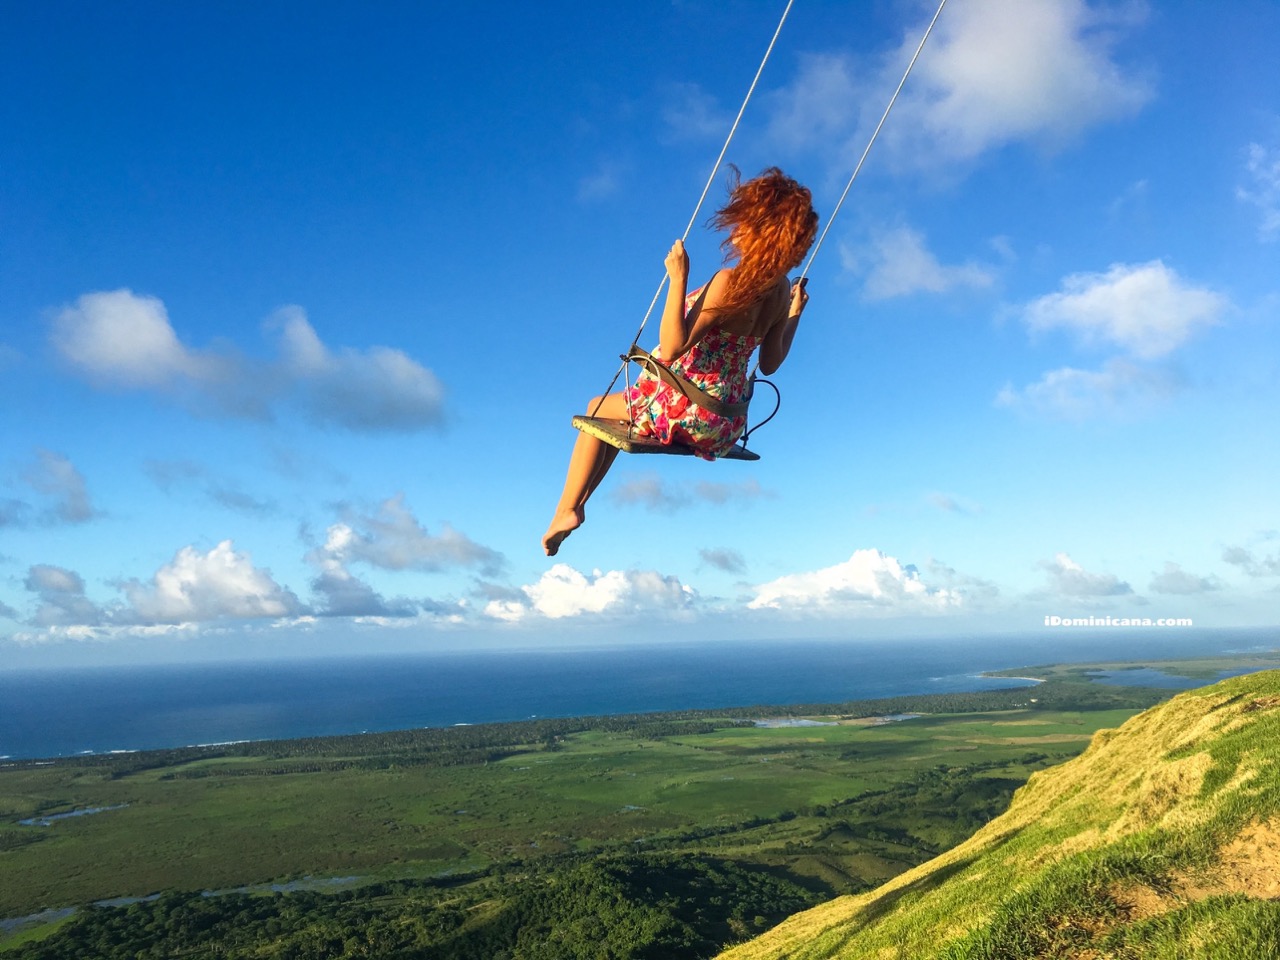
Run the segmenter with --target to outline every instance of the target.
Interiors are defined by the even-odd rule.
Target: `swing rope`
[[[948,0],[941,0],[884,111],[813,248],[797,282],[805,280],[826,237],[879,135]],[[787,18],[794,0],[788,0],[782,15],[717,159],[681,238],[686,240],[708,194]],[[639,349],[646,362],[666,369],[661,363],[638,348],[639,340],[669,279],[664,274],[627,352],[621,356],[621,365],[590,414],[593,418]],[[747,395],[748,401],[756,383],[768,385],[779,397],[772,413],[756,426],[745,428],[740,440],[744,452],[748,436],[775,416],[780,406],[780,394],[776,386],[766,379],[757,378],[758,359],[750,376],[751,385]],[[634,414],[629,410],[628,437],[634,429]],[[626,386],[630,387],[629,373]]]
[[[806,278],[810,268],[831,226],[839,212],[852,186],[907,80],[922,50],[947,1],[941,0],[939,5],[889,102],[826,224],[817,241],[802,272],[800,279]]]
[[[819,236],[797,281],[805,280],[809,271],[826,236],[837,216],[848,194],[890,113],[948,0],[941,0],[912,57],[856,165],[837,203]],[[764,421],[752,428],[745,430],[742,439],[744,445],[751,432],[762,426],[775,416],[778,410],[776,405],[773,413]],[[759,365],[758,359],[752,369],[751,380],[756,382]],[[777,387],[765,379],[759,381],[767,384],[777,392]]]
[[[713,165],[705,185],[682,235],[682,241],[687,239],[710,190],[743,116],[789,14],[795,0],[788,0],[778,24],[755,74],[720,152]],[[636,346],[667,283],[668,278],[664,273],[649,306],[633,339],[632,346]],[[618,370],[593,411],[592,416],[597,412],[605,396],[609,394],[628,365],[628,360],[624,357]]]

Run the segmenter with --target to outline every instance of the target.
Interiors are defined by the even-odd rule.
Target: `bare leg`
[[[618,450],[591,436],[579,432],[571,457],[563,490],[551,522],[542,541],[547,556],[555,556],[561,543],[585,521],[585,505],[614,462]],[[626,419],[627,407],[622,393],[614,393],[605,397],[597,413],[596,406],[598,398],[593,400],[588,408],[595,416],[606,419]]]
[[[593,495],[595,490],[608,472],[620,451],[616,448],[606,444],[602,456],[596,470],[592,477],[581,505],[584,506],[586,501]]]

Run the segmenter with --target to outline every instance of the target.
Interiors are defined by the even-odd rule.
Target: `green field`
[[[626,904],[614,927],[638,922],[655,943],[686,944],[666,955],[701,956],[779,921],[790,913],[839,894],[867,890],[952,847],[1002,812],[1030,773],[1080,754],[1096,730],[1113,727],[1167,694],[1070,680],[1023,689],[834,705],[565,720],[217,747],[0,765],[0,918],[166,891],[220,891],[218,898],[178,896],[10,933],[0,949],[25,957],[74,956],[54,946],[104,924],[173,929],[176,917],[214,912],[227,926],[225,937],[249,937],[244,955],[310,957],[380,956],[332,934],[321,949],[316,929],[386,928],[389,956],[406,943],[455,943],[439,957],[487,957],[509,952],[523,930],[558,929],[588,900],[565,892],[595,890],[600,903]],[[296,928],[257,915],[271,902],[269,883],[287,883]],[[823,725],[759,727],[747,719],[806,711]],[[38,826],[17,821],[103,807],[116,808]],[[93,949],[125,951],[132,934],[114,932]],[[926,715],[885,723],[873,718],[906,710]],[[207,937],[215,919],[193,922]],[[162,943],[150,957],[177,951]],[[510,956],[542,956],[525,948]]]
[[[166,756],[80,759],[47,763],[11,763],[0,769],[0,864],[7,881],[0,890],[0,916],[176,887],[216,889],[308,876],[419,876],[578,851],[629,850],[639,847],[775,847],[812,840],[816,810],[901,786],[937,767],[982,767],[974,781],[1023,780],[1031,770],[1079,752],[1095,729],[1120,723],[1132,710],[1037,712],[1024,708],[990,713],[929,716],[875,726],[848,720],[838,725],[782,728],[738,727],[683,735],[682,728],[705,729],[706,720],[672,725],[673,733],[656,737],[642,722],[617,731],[587,729],[542,742],[510,745],[510,756],[491,762],[430,765],[404,749],[403,767],[392,758],[382,769],[367,769],[363,752],[293,753],[288,743],[261,755]],[[877,880],[912,856],[893,845],[868,843],[864,869],[849,872],[850,884]],[[49,826],[19,826],[15,821],[73,810],[125,805],[120,809],[58,821]],[[932,825],[926,813],[903,828],[950,835],[947,825]],[[358,749],[365,737],[336,738]],[[716,835],[690,840],[687,834],[710,831]]]

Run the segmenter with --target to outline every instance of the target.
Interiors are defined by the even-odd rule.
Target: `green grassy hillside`
[[[723,960],[857,960],[1025,960],[1029,958],[1269,960],[1280,957],[1280,670],[1231,679],[1180,695],[1129,720],[1117,730],[1100,731],[1082,756],[1032,776],[1005,812],[959,846],[863,895],[841,897],[795,916],[757,939],[721,954]]]

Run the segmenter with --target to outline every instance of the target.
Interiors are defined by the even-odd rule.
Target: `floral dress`
[[[637,436],[655,439],[664,444],[682,444],[702,459],[713,460],[729,451],[745,429],[746,415],[730,418],[719,416],[694,403],[682,393],[643,369],[634,386],[627,388],[626,397]],[[742,402],[749,388],[748,368],[751,356],[763,338],[729,333],[719,328],[713,328],[683,355],[666,366],[711,395],[727,403]],[[685,298],[686,315],[702,291],[700,287]],[[655,357],[662,359],[659,347],[652,352]]]

